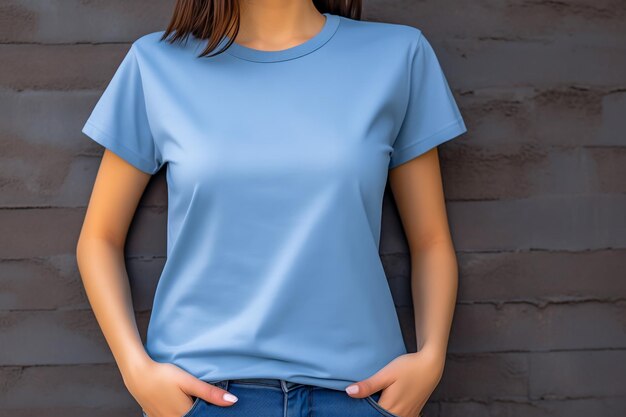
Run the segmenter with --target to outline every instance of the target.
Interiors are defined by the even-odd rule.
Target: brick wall
[[[626,410],[626,96],[626,4],[622,0],[570,1],[514,0],[492,1],[366,1],[364,19],[406,23],[421,28],[435,47],[470,131],[465,136],[440,147],[451,226],[460,262],[460,289],[444,376],[426,408],[427,417],[512,416],[624,417]],[[0,335],[0,417],[139,416],[139,408],[126,390],[87,301],[75,263],[74,248],[103,148],[82,136],[79,130],[131,42],[143,34],[165,28],[173,2],[49,0],[45,2],[6,0],[0,4],[0,236]],[[165,260],[166,186],[163,171],[151,181],[132,226],[127,249],[137,318],[144,338],[156,280]],[[381,252],[410,350],[415,348],[406,244],[390,192],[386,194]]]

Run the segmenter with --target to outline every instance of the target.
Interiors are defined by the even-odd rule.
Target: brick
[[[626,92],[623,88],[609,95],[603,96],[602,105],[602,123],[601,131],[597,139],[597,144],[607,146],[626,146],[626,120],[623,116],[626,111]]]
[[[506,86],[494,88],[477,88],[462,94],[457,92],[457,99],[469,131],[455,141],[441,145],[442,150],[454,150],[461,152],[455,148],[465,144],[480,149],[487,155],[498,153],[506,155],[517,150],[526,152],[526,157],[535,155],[527,153],[534,150],[540,151],[555,146],[570,148],[577,146],[626,146],[626,120],[621,116],[626,110],[626,95],[621,87],[599,86],[592,87],[560,84],[551,86],[516,87]]]
[[[0,312],[0,366],[53,365],[112,363],[113,358],[92,310],[74,311],[54,310],[56,311],[8,311]],[[136,317],[140,335],[145,340],[149,315],[145,313],[138,313]]]
[[[474,302],[527,302],[539,305],[551,302],[579,301],[584,300],[613,301],[626,298],[626,289],[623,272],[626,268],[626,250],[599,250],[579,252],[550,252],[542,251],[520,252],[478,253],[461,253],[457,256],[459,264],[459,281],[458,300],[465,303]]]
[[[529,361],[527,353],[502,353],[488,354],[448,355],[441,381],[431,396],[431,401],[448,400],[453,399],[457,401],[472,399],[479,399],[483,401],[488,401],[494,398],[513,398],[524,399],[529,397]]]
[[[80,417],[87,416],[107,417],[112,415],[126,417],[141,415],[141,408],[124,385],[117,367],[114,363],[74,366],[73,365],[18,367],[0,367],[0,378],[3,382],[0,391],[0,417],[24,417],[43,416],[52,417]]]
[[[619,87],[598,89],[587,86],[571,86],[567,88],[555,88],[539,92],[535,98],[533,122],[535,126],[533,136],[542,143],[569,146],[574,146],[578,144],[593,145],[601,145],[626,146],[626,136],[620,133],[626,125],[625,120],[621,117],[617,117],[617,113],[622,114],[626,108],[620,83]],[[608,79],[606,85],[611,85]]]
[[[409,256],[406,254],[390,254],[388,255],[382,255],[381,259],[393,298],[396,306],[408,307],[412,307],[411,280],[411,268]]]
[[[624,349],[626,345],[626,331],[624,327],[624,318],[626,314],[626,301],[612,303],[600,302],[577,302],[557,304],[548,304],[542,307],[524,303],[490,304],[457,304],[455,311],[450,338],[449,351],[455,353],[563,350],[568,349],[584,350],[599,349]]]
[[[0,50],[4,64],[0,69],[0,86],[7,89],[20,90],[67,90],[97,88],[103,89],[106,85],[102,80],[111,78],[129,47],[127,44],[109,44],[96,46],[90,45],[72,45],[2,44]]]
[[[164,28],[172,11],[172,4],[165,2],[151,2],[114,0],[103,2],[87,2],[76,0],[50,0],[45,2],[8,0],[3,2],[0,16],[4,17],[0,26],[0,42],[68,43],[81,42],[127,42],[143,34]]]
[[[626,12],[626,8],[622,2],[610,0],[601,0],[593,3],[583,0],[562,2],[556,1],[535,1],[511,0],[504,2],[481,1],[463,2],[441,2],[427,1],[417,3],[405,0],[392,2],[378,0],[368,3],[364,18],[380,21],[390,21],[415,25],[438,39],[444,39],[452,37],[471,37],[481,39],[500,39],[514,41],[521,39],[543,39],[564,33],[573,33],[583,36],[593,35],[611,37],[623,37],[626,31],[622,23]]]
[[[558,400],[523,401],[516,400],[510,401],[495,401],[486,403],[481,401],[440,402],[440,417],[492,416],[552,417],[557,416],[580,417],[598,416],[607,417],[623,417],[623,411],[626,407],[626,397],[599,397],[595,398],[586,398]],[[437,414],[426,414],[426,417],[433,417]]]
[[[530,383],[531,397],[535,399],[553,399],[605,397],[621,396],[626,398],[626,350],[571,351],[566,351],[538,353],[531,355],[530,366]],[[579,334],[580,338],[593,337],[593,334]]]
[[[437,52],[450,84],[460,91],[467,91],[489,88],[531,87],[541,89],[566,85],[579,85],[587,87],[609,86],[622,87],[624,81],[623,74],[626,70],[626,45],[620,39],[607,37],[573,37],[566,34],[560,34],[547,40],[515,40],[487,39],[477,42],[473,39],[453,39],[439,45]],[[608,65],[598,65],[599,61]]]
[[[403,336],[405,346],[408,352],[416,352],[417,348],[417,338],[416,334],[421,334],[421,330],[419,333],[416,332],[416,327],[414,317],[414,311],[412,307],[406,307],[402,306],[396,308],[397,313],[399,322]]]
[[[73,309],[85,308],[89,305],[83,295],[82,284],[77,277],[76,265],[74,257],[69,255],[61,255],[55,257],[24,260],[4,260],[0,262],[0,268],[2,272],[0,276],[0,287],[2,291],[0,295],[0,310],[39,309],[54,309],[58,308]]]
[[[622,180],[626,175],[626,147],[603,147],[543,148],[531,145],[512,146],[508,149],[469,146],[448,146],[442,154],[442,170],[447,200],[479,200],[518,199],[536,196],[560,194],[603,193],[609,194],[626,192],[626,183]]]
[[[594,165],[594,169],[596,173],[596,187],[597,191],[605,193],[626,193],[626,181],[623,180],[626,178],[626,147],[600,147],[587,150],[588,154]]]
[[[626,196],[622,194],[616,195],[597,194],[593,195],[558,195],[516,200],[473,202],[453,202],[447,205],[456,250],[462,251],[490,251],[535,249],[576,251],[589,249],[620,248],[626,247],[626,218],[623,214],[626,209]]]

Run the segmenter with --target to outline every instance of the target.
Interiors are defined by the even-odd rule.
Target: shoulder
[[[160,47],[167,41],[161,39],[165,31],[161,30],[148,33],[142,35],[137,38],[132,42],[131,47],[135,52],[140,52]]]
[[[191,54],[197,53],[198,41],[191,35],[184,39],[171,42],[170,37],[164,38],[165,30],[161,30],[144,34],[135,39],[131,44],[130,51],[140,63],[142,67],[146,66],[160,66],[169,65],[173,62],[181,62]]]
[[[151,55],[155,56],[162,55],[166,56],[188,51],[196,46],[197,46],[197,41],[193,35],[189,35],[186,39],[178,40],[175,42],[170,42],[170,37],[164,38],[165,30],[161,30],[144,34],[135,39],[132,43],[131,47],[137,56],[147,55]]]
[[[340,27],[344,35],[350,37],[363,44],[373,47],[380,45],[387,48],[413,50],[417,47],[419,42],[423,35],[422,30],[412,25],[379,21],[357,20],[341,16]]]

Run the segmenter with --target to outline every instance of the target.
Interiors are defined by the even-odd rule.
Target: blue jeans
[[[181,417],[328,417],[400,417],[380,407],[377,402],[381,394],[379,391],[365,398],[352,398],[346,392],[312,385],[296,383],[279,379],[261,378],[247,378],[216,381],[210,383],[228,391],[238,397],[238,401],[231,406],[219,406],[193,396],[193,406]]]

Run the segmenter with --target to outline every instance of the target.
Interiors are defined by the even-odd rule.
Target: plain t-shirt
[[[163,32],[148,33],[133,42],[81,131],[143,172],[154,174],[165,165],[168,190],[167,259],[158,283],[147,333],[145,349],[155,361],[172,363],[206,381],[240,378],[275,378],[341,390],[351,383],[369,377],[399,355],[407,353],[394,304],[379,253],[382,202],[388,171],[467,131],[464,122],[431,45],[420,30],[408,25],[355,20],[326,12],[323,29],[304,43],[279,51],[258,50],[235,44],[215,57],[197,58],[207,41],[191,36],[181,45],[159,40]]]

